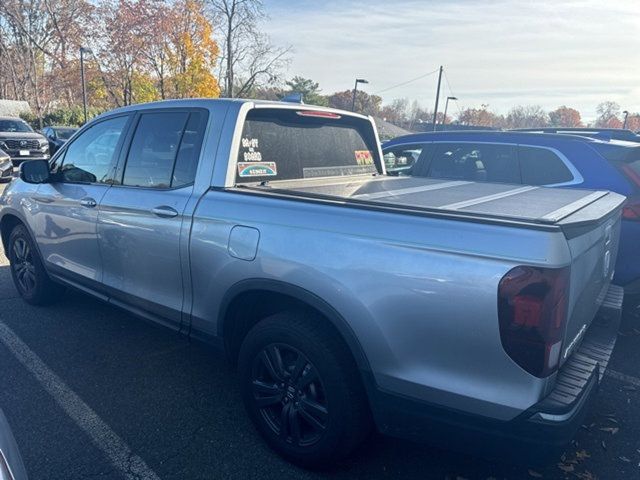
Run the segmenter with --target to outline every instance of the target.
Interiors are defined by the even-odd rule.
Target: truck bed
[[[427,213],[451,215],[479,219],[488,219],[526,223],[542,226],[574,226],[599,221],[610,212],[616,211],[624,201],[624,196],[605,191],[550,188],[507,184],[473,182],[412,177],[351,176],[347,178],[319,179],[306,179],[274,182],[270,184],[257,186],[245,185],[240,187],[272,194],[331,200],[339,199],[348,203],[376,205]]]

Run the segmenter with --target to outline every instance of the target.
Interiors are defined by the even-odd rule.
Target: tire
[[[357,368],[346,346],[324,324],[324,318],[304,312],[281,312],[262,320],[251,329],[241,346],[238,364],[242,397],[248,413],[259,432],[271,448],[291,462],[307,468],[328,467],[352,453],[365,439],[371,430],[372,422],[365,391]]]
[[[22,298],[28,303],[34,305],[45,305],[57,300],[64,291],[64,287],[52,281],[45,270],[38,252],[29,233],[24,225],[16,225],[9,235],[7,255],[10,263],[11,272],[15,287]]]

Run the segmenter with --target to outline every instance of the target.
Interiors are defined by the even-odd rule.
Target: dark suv
[[[25,160],[44,159],[49,159],[49,148],[47,139],[42,135],[34,131],[26,122],[19,118],[9,117],[0,117],[0,149],[6,152],[10,157],[14,166],[17,166]]]

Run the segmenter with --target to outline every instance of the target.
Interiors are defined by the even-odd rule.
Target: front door
[[[190,226],[190,216],[184,216],[185,209],[193,191],[193,184],[206,121],[206,112],[198,110],[143,111],[134,121],[136,125],[124,165],[119,170],[120,185],[113,185],[101,200],[98,231],[104,266],[103,281],[111,297],[139,310],[141,314],[150,313],[155,319],[164,318],[174,328],[180,328],[184,297],[183,275],[188,274],[188,233]]]
[[[95,124],[84,131],[56,157],[51,184],[40,184],[33,198],[34,234],[48,268],[54,273],[62,275],[71,280],[90,283],[91,288],[102,280],[102,267],[97,236],[97,220],[100,202],[110,187],[113,177],[118,154],[130,115],[124,115],[106,119]]]

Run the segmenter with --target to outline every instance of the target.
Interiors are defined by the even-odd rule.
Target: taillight
[[[622,214],[623,218],[630,220],[640,220],[640,198],[636,197],[631,197],[626,200],[623,210]]]
[[[500,281],[498,295],[498,306],[500,333],[503,347],[508,355],[521,367],[528,372],[538,377],[546,377],[555,371],[559,365],[561,349],[567,321],[567,301],[569,286],[569,268],[556,269],[519,266],[509,271]]]
[[[624,205],[622,214],[623,218],[630,220],[640,220],[640,198],[633,196],[628,198]],[[618,166],[629,180],[637,187],[640,187],[640,174],[629,164],[619,164]]]

